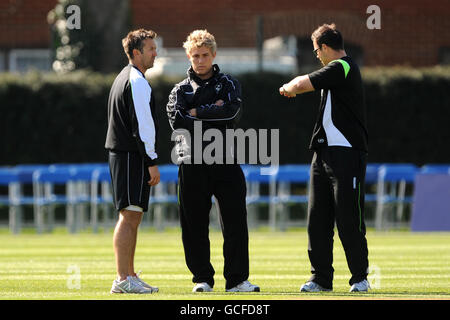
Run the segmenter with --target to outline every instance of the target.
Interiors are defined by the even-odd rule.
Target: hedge
[[[115,75],[103,75],[87,71],[78,71],[66,75],[46,74],[31,72],[23,75],[0,73],[0,125],[2,129],[0,159],[0,165],[13,165],[23,163],[91,162],[103,162],[107,159],[104,147],[106,127],[107,101],[110,87]],[[450,130],[448,124],[450,117],[450,68],[436,67],[427,69],[395,68],[363,69],[363,74],[368,112],[369,146],[369,162],[408,162],[420,165],[427,163],[450,163]],[[310,163],[311,155],[308,146],[319,103],[318,92],[304,94],[294,99],[283,98],[278,93],[278,87],[293,77],[274,73],[248,73],[237,76],[243,90],[244,112],[240,124],[243,129],[252,128],[280,129],[280,163]],[[160,77],[150,80],[157,102],[160,122],[159,153],[161,163],[169,163],[172,144],[170,140],[171,132],[165,111],[168,95],[174,84],[180,80]]]

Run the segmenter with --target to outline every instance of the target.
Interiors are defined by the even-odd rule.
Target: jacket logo
[[[220,83],[218,83],[215,87],[216,94],[219,93],[219,92],[222,88],[222,84]]]
[[[324,143],[324,139],[320,138],[318,139],[318,143]]]

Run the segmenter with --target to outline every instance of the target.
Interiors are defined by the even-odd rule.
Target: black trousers
[[[209,216],[212,203],[211,199],[213,195],[217,198],[224,241],[223,245],[224,265],[224,275],[227,290],[248,279],[249,273],[248,233],[246,203],[246,183],[241,167],[235,164],[231,165],[181,164],[179,168],[179,210],[186,264],[193,275],[193,283],[206,282],[212,287],[214,286],[214,276],[215,272],[210,260],[209,221]]]
[[[317,150],[314,154],[311,165],[310,190],[308,212],[308,251],[312,275],[310,279],[325,288],[332,289],[333,273],[333,245],[334,227],[336,222],[339,237],[344,249],[349,269],[351,273],[350,285],[366,279],[368,274],[368,252],[364,219],[364,186],[367,158],[367,153],[350,148],[342,147],[328,147]]]

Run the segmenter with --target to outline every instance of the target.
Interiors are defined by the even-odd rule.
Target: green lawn
[[[193,294],[190,273],[185,265],[180,233],[177,229],[160,232],[142,229],[139,233],[135,264],[137,270],[143,270],[142,278],[151,284],[159,287],[161,292],[151,295],[110,295],[109,290],[115,275],[115,269],[111,231],[97,234],[85,233],[70,235],[62,232],[40,235],[26,233],[11,236],[5,229],[0,234],[0,299],[162,299],[166,300],[213,299],[244,299],[248,300],[271,299],[450,299],[450,233],[413,233],[406,231],[376,233],[370,230],[367,234],[371,269],[369,277],[374,290],[365,294],[350,294],[348,281],[350,277],[341,243],[335,234],[334,264],[335,272],[334,291],[330,293],[311,294],[299,293],[299,288],[309,277],[309,262],[307,254],[307,236],[304,229],[285,232],[251,231],[250,236],[250,281],[261,286],[261,293],[236,294],[225,293],[223,276],[222,235],[216,230],[211,231],[211,252],[212,262],[216,270],[214,293]]]

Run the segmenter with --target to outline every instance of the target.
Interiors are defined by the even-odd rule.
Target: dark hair
[[[133,49],[136,49],[142,52],[143,46],[143,40],[148,39],[153,39],[157,36],[156,32],[155,32],[151,30],[146,30],[141,28],[141,29],[130,31],[125,38],[122,39],[122,43],[124,50],[126,54],[129,59],[133,59],[134,55],[133,54]]]
[[[323,43],[335,50],[344,50],[344,42],[341,33],[336,29],[336,25],[334,24],[324,24],[320,26],[313,32],[311,36],[311,40],[316,41],[320,49]]]

